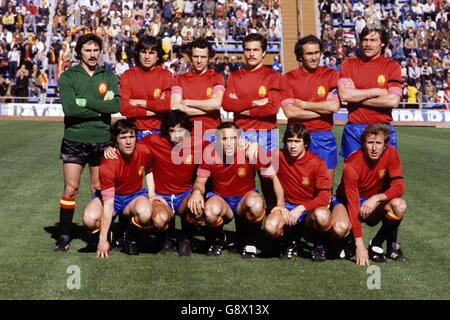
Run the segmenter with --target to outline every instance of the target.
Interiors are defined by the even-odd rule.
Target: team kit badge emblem
[[[238,169],[238,176],[241,177],[245,177],[246,173],[246,172],[245,168],[241,167]]]
[[[317,90],[317,95],[322,98],[324,97],[326,93],[326,89],[322,86],[319,86]]]
[[[309,185],[310,181],[309,177],[307,177],[303,176],[301,180],[302,185],[307,186]]]
[[[155,99],[159,99],[161,96],[161,89],[157,88],[154,90],[154,91],[153,95]]]
[[[108,89],[108,87],[106,83],[105,82],[101,82],[98,86],[98,90],[99,94],[104,95],[107,93]]]
[[[385,169],[380,169],[378,172],[378,174],[381,180],[385,175],[386,171]]]
[[[379,75],[377,79],[377,83],[380,88],[384,86],[386,82],[386,79],[384,75],[382,74],[380,75]]]
[[[267,90],[265,86],[260,86],[258,90],[258,95],[262,98],[264,98],[266,96],[267,92]]]
[[[209,99],[212,95],[212,88],[210,87],[208,87],[206,91],[206,94]]]

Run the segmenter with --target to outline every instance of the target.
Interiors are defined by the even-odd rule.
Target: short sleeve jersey
[[[193,71],[178,75],[175,79],[172,89],[172,93],[176,93],[181,94],[183,99],[189,100],[203,100],[210,99],[214,92],[225,91],[225,83],[224,78],[221,74],[217,73],[211,69],[207,69],[203,74],[198,74]],[[215,110],[204,116],[195,116],[191,117],[192,122],[201,121],[202,125],[202,133],[209,129],[216,129],[220,122],[220,110]]]
[[[347,59],[342,62],[341,67],[338,84],[339,85],[351,79],[356,89],[365,89],[376,88],[387,89],[390,94],[395,94],[402,97],[402,88],[401,67],[396,61],[381,56],[366,62],[359,58],[353,58]],[[377,123],[386,124],[392,122],[392,108],[371,108],[358,103],[348,104],[347,108],[349,113],[348,118],[349,122],[365,124]]]
[[[148,164],[149,157],[149,153],[146,147],[136,143],[136,148],[131,159],[125,161],[117,150],[118,159],[109,159],[103,158],[100,165],[99,172],[99,177],[100,187],[102,191],[114,188],[115,194],[120,196],[129,195],[140,190],[143,185],[143,179],[145,175],[145,170]]]
[[[259,156],[256,163],[249,163],[248,159],[245,156],[245,151],[239,151],[235,156],[232,163],[227,164],[214,152],[212,158],[211,156],[212,161],[206,161],[199,165],[197,176],[211,179],[212,187],[212,191],[217,194],[223,196],[242,196],[255,189],[255,178],[257,171],[261,170],[262,176],[271,176],[274,172],[269,159],[262,160]],[[260,154],[261,150],[257,153]]]
[[[145,137],[138,142],[146,145],[150,152],[148,172],[153,172],[155,184],[155,191],[160,194],[170,195],[184,192],[192,188],[194,174],[196,171],[198,163],[202,162],[202,157],[204,149],[210,144],[206,141],[201,139],[194,139],[186,138],[183,142],[176,146],[172,145],[167,138],[153,134]]]
[[[283,100],[281,104],[283,106],[289,103],[293,103],[292,99],[298,99],[303,101],[316,102],[320,102],[325,101],[330,93],[334,94],[337,100],[337,82],[339,77],[339,73],[336,70],[320,66],[312,73],[310,73],[301,68],[295,69],[283,75],[282,78],[286,85],[286,92],[283,92]],[[320,117],[320,118],[302,121],[294,118],[288,119],[288,123],[300,122],[307,127],[309,131],[318,131],[331,130],[333,127],[333,114],[327,114]]]

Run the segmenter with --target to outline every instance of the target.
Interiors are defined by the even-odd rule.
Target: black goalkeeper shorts
[[[63,139],[61,146],[61,154],[60,158],[65,162],[79,164],[83,166],[87,163],[91,166],[99,166],[104,153],[104,151],[109,144],[109,142],[101,143],[91,143],[73,142]]]

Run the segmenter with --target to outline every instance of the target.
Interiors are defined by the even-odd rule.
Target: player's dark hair
[[[163,48],[161,39],[158,38],[153,36],[148,35],[144,35],[138,42],[134,50],[134,60],[136,64],[140,67],[142,67],[139,60],[139,53],[144,50],[148,50],[147,49],[156,51],[158,56],[157,65],[161,65],[163,62],[163,57],[165,54]]]
[[[220,138],[220,130],[230,128],[235,128],[238,134],[238,136],[239,138],[241,134],[241,130],[240,128],[235,122],[229,121],[222,121],[216,129],[215,136],[216,136],[216,140]]]
[[[295,46],[294,52],[296,56],[297,61],[301,62],[302,61],[303,53],[303,46],[308,43],[318,44],[320,49],[321,54],[323,51],[323,43],[320,39],[315,36],[311,34],[309,35],[304,37],[298,40]]]
[[[384,44],[381,49],[381,54],[383,55],[385,51],[385,50],[389,45],[389,36],[388,32],[384,26],[380,23],[376,23],[374,24],[370,24],[365,26],[362,30],[360,34],[360,42],[361,44],[363,40],[370,32],[375,31],[379,34],[382,44]]]
[[[381,132],[384,134],[384,142],[385,146],[389,143],[390,139],[390,130],[388,126],[381,124],[369,124],[364,130],[360,136],[360,143],[363,147],[365,143],[368,135],[376,135]]]
[[[211,59],[215,56],[216,53],[212,45],[206,38],[201,37],[196,39],[189,44],[187,48],[187,53],[189,57],[192,57],[192,52],[194,48],[198,48],[203,49],[207,48],[208,50],[208,58]]]
[[[283,137],[283,143],[286,144],[288,139],[291,138],[296,137],[303,140],[305,147],[306,150],[308,150],[310,145],[311,141],[310,133],[306,126],[300,123],[290,123],[286,128],[286,130]]]
[[[171,110],[166,114],[161,123],[161,131],[160,135],[168,138],[170,136],[169,131],[169,129],[174,127],[180,124],[182,128],[186,129],[187,131],[191,132],[193,128],[193,124],[189,117],[185,112],[178,110]]]
[[[246,43],[255,41],[259,41],[263,52],[266,52],[267,48],[267,39],[262,35],[258,33],[250,33],[243,39],[243,43],[242,46],[244,49],[245,51],[245,47]]]
[[[89,42],[93,41],[97,43],[99,47],[100,51],[102,48],[102,41],[100,37],[93,33],[90,33],[82,35],[78,38],[75,48],[76,58],[79,59],[81,59],[81,52],[83,45]]]
[[[111,125],[110,130],[110,142],[113,146],[117,147],[117,137],[121,134],[129,133],[130,132],[134,132],[137,139],[138,129],[135,125],[135,124],[126,119],[119,119]]]

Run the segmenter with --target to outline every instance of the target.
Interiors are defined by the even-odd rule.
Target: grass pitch
[[[0,299],[48,300],[55,299],[108,300],[112,299],[191,300],[291,300],[415,299],[419,300],[432,299],[449,300],[449,228],[450,186],[449,179],[450,151],[450,129],[398,127],[399,147],[406,187],[404,198],[409,208],[399,231],[399,241],[409,261],[405,263],[372,264],[379,268],[380,281],[376,289],[370,289],[370,277],[374,269],[358,266],[353,261],[331,260],[318,264],[306,259],[295,258],[289,261],[281,261],[275,258],[246,260],[226,252],[217,258],[211,258],[195,253],[189,258],[180,258],[175,254],[157,255],[145,252],[137,257],[114,251],[108,259],[97,259],[94,253],[82,252],[87,243],[83,239],[81,214],[89,199],[88,170],[84,170],[74,220],[80,236],[72,241],[70,250],[65,253],[54,253],[54,234],[59,213],[59,200],[63,187],[62,165],[59,159],[59,149],[63,131],[63,122],[0,121],[0,255]],[[370,228],[364,225],[366,243],[374,235],[378,227]],[[342,161],[339,157],[335,186],[339,183],[342,170]],[[343,127],[336,127],[334,131],[339,145]],[[225,228],[232,231],[234,222]],[[73,275],[80,275],[74,282]]]

